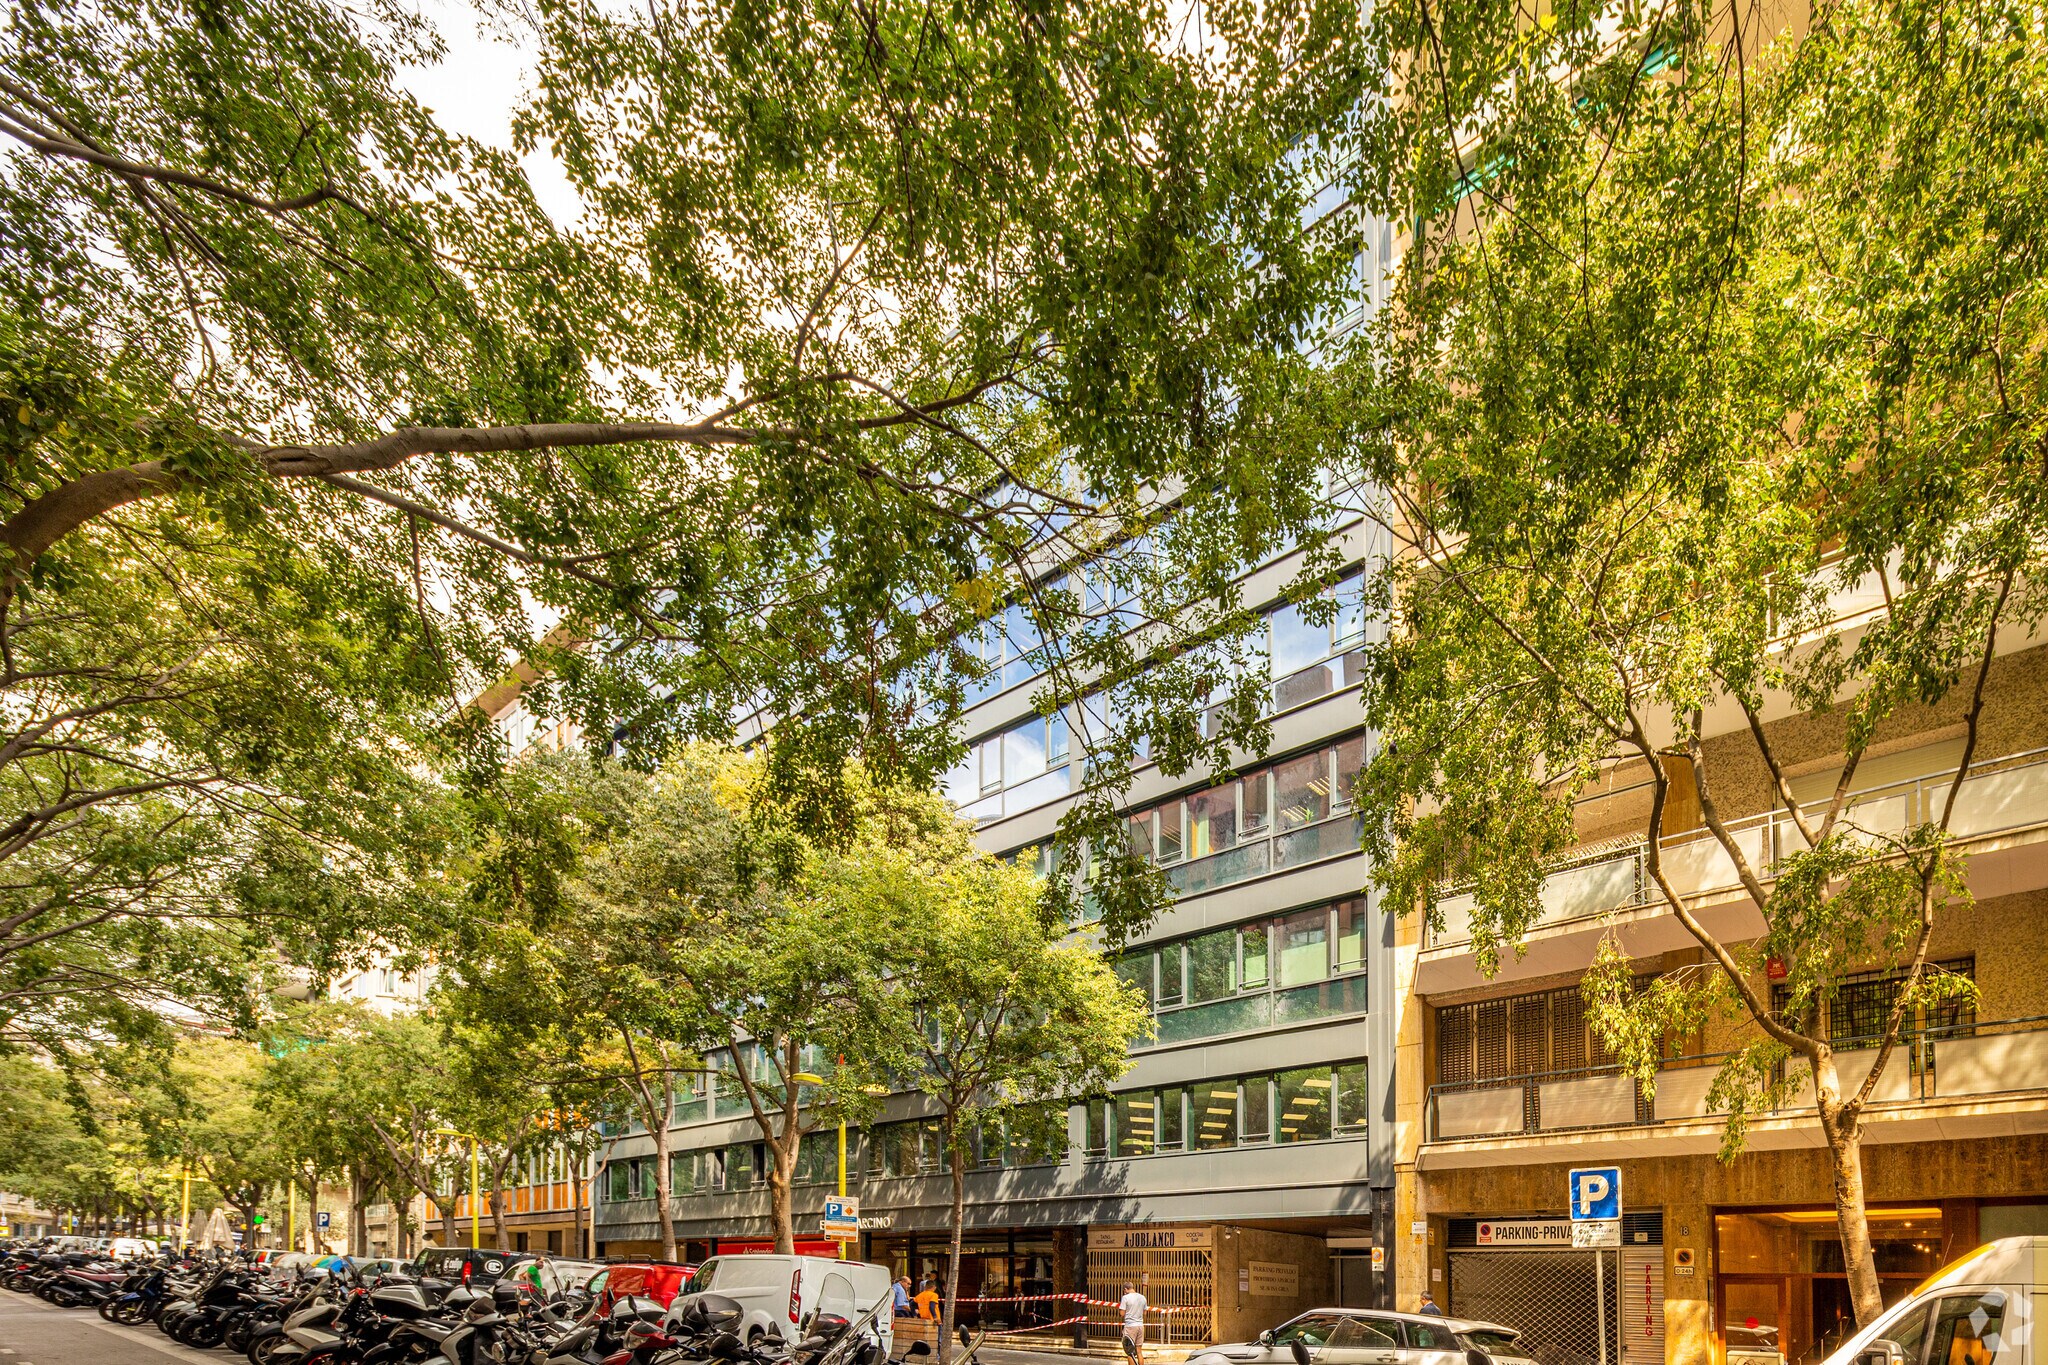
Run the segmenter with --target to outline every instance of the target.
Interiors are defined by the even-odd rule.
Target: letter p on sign
[[[1593,1220],[1600,1221],[1620,1219],[1621,1213],[1621,1175],[1619,1167],[1573,1169],[1568,1174],[1570,1216],[1575,1221]]]

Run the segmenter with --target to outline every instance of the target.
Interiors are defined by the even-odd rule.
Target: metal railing
[[[1647,837],[1626,837],[1576,849],[1558,861],[1546,876],[1540,895],[1545,907],[1536,928],[1657,904],[1662,896],[1647,869]],[[1950,831],[1956,838],[1973,838],[2048,822],[2048,747],[1974,763],[1959,792]],[[1899,836],[1938,817],[1955,774],[1949,770],[1851,792],[1841,819],[1854,835],[1873,841]],[[1694,830],[1660,840],[1665,875],[1682,896],[1733,888],[1740,884],[1733,860],[1712,831]],[[1751,867],[1766,881],[1773,879],[1777,862],[1807,847],[1790,815],[1780,808],[1728,823],[1729,832]],[[1425,929],[1425,949],[1469,942],[1473,894],[1469,886],[1453,888],[1437,902],[1445,920],[1444,932]],[[1825,814],[1826,802],[1804,807],[1811,820]]]
[[[1669,1058],[1656,1073],[1654,1092],[1649,1094],[1615,1064],[1430,1085],[1425,1100],[1424,1142],[1668,1125],[1714,1119],[1707,1097],[1713,1080],[1733,1052]],[[1871,1097],[1874,1106],[1924,1103],[2010,1093],[2048,1091],[2048,1014],[1991,1021],[1919,1026],[1903,1032]],[[1836,1067],[1845,1089],[1861,1085],[1875,1059],[1877,1037],[1840,1039],[1834,1042]],[[1811,1088],[1802,1086],[1805,1061],[1796,1057],[1788,1064],[1800,1073],[1779,1114],[1791,1114],[1812,1107]]]

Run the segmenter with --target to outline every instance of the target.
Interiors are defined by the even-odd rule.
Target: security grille
[[[1148,1340],[1173,1344],[1202,1344],[1213,1340],[1213,1283],[1212,1254],[1209,1250],[1089,1249],[1087,1267],[1090,1298],[1111,1304],[1119,1300],[1125,1283],[1138,1284],[1152,1309],[1173,1309],[1164,1315],[1148,1314]],[[1120,1322],[1114,1310],[1095,1309],[1090,1312],[1089,1333],[1094,1337],[1114,1341]]]
[[[1621,1305],[1621,1273],[1618,1252],[1481,1250],[1449,1253],[1450,1301],[1446,1310],[1455,1317],[1499,1323],[1519,1329],[1518,1352],[1546,1365],[1621,1365],[1622,1357],[1617,1345]],[[1596,1296],[1596,1257],[1605,1262],[1606,1320],[1610,1340],[1605,1354],[1601,1353]]]

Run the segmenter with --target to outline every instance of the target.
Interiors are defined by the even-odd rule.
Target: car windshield
[[[791,1267],[788,1261],[777,1257],[757,1258],[756,1257],[713,1258],[703,1264],[691,1286],[693,1291],[713,1291],[730,1294],[733,1290],[755,1288],[777,1288],[788,1285]]]
[[[1461,1333],[1462,1340],[1468,1349],[1474,1349],[1490,1354],[1514,1354],[1514,1344],[1517,1334],[1499,1330],[1477,1329]]]

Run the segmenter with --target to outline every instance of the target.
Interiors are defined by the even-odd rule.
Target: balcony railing
[[[1613,1065],[1432,1085],[1426,1098],[1425,1142],[1666,1125],[1712,1119],[1722,1112],[1709,1107],[1708,1095],[1730,1053],[1670,1059],[1657,1071],[1653,1095],[1645,1095],[1634,1079]],[[1922,1028],[1904,1033],[1871,1097],[1874,1105],[1912,1104],[2048,1089],[2048,1015],[1999,1021]],[[1834,1053],[1838,1074],[1846,1090],[1860,1085],[1876,1059],[1875,1038],[1862,1048],[1852,1039]],[[1811,1085],[1804,1084],[1804,1060],[1793,1059],[1800,1078],[1781,1113],[1790,1114],[1812,1107]]]
[[[1647,840],[1639,838],[1616,840],[1575,851],[1547,876],[1538,895],[1543,908],[1534,929],[1658,903],[1662,895],[1647,871]],[[1976,763],[1958,793],[1950,830],[1955,839],[1965,839],[2048,822],[2048,748]],[[1916,826],[1939,818],[1954,770],[1852,792],[1843,819],[1853,835],[1872,841],[1900,836]],[[1666,837],[1661,842],[1663,869],[1675,892],[1689,897],[1738,887],[1735,862],[1712,832],[1701,830]],[[1730,823],[1730,831],[1746,862],[1768,881],[1778,860],[1806,847],[1788,813],[1776,810]],[[1469,942],[1475,897],[1468,888],[1440,899],[1443,930],[1426,929],[1426,949]],[[1809,819],[1817,819],[1826,811],[1825,804],[1808,807]]]

